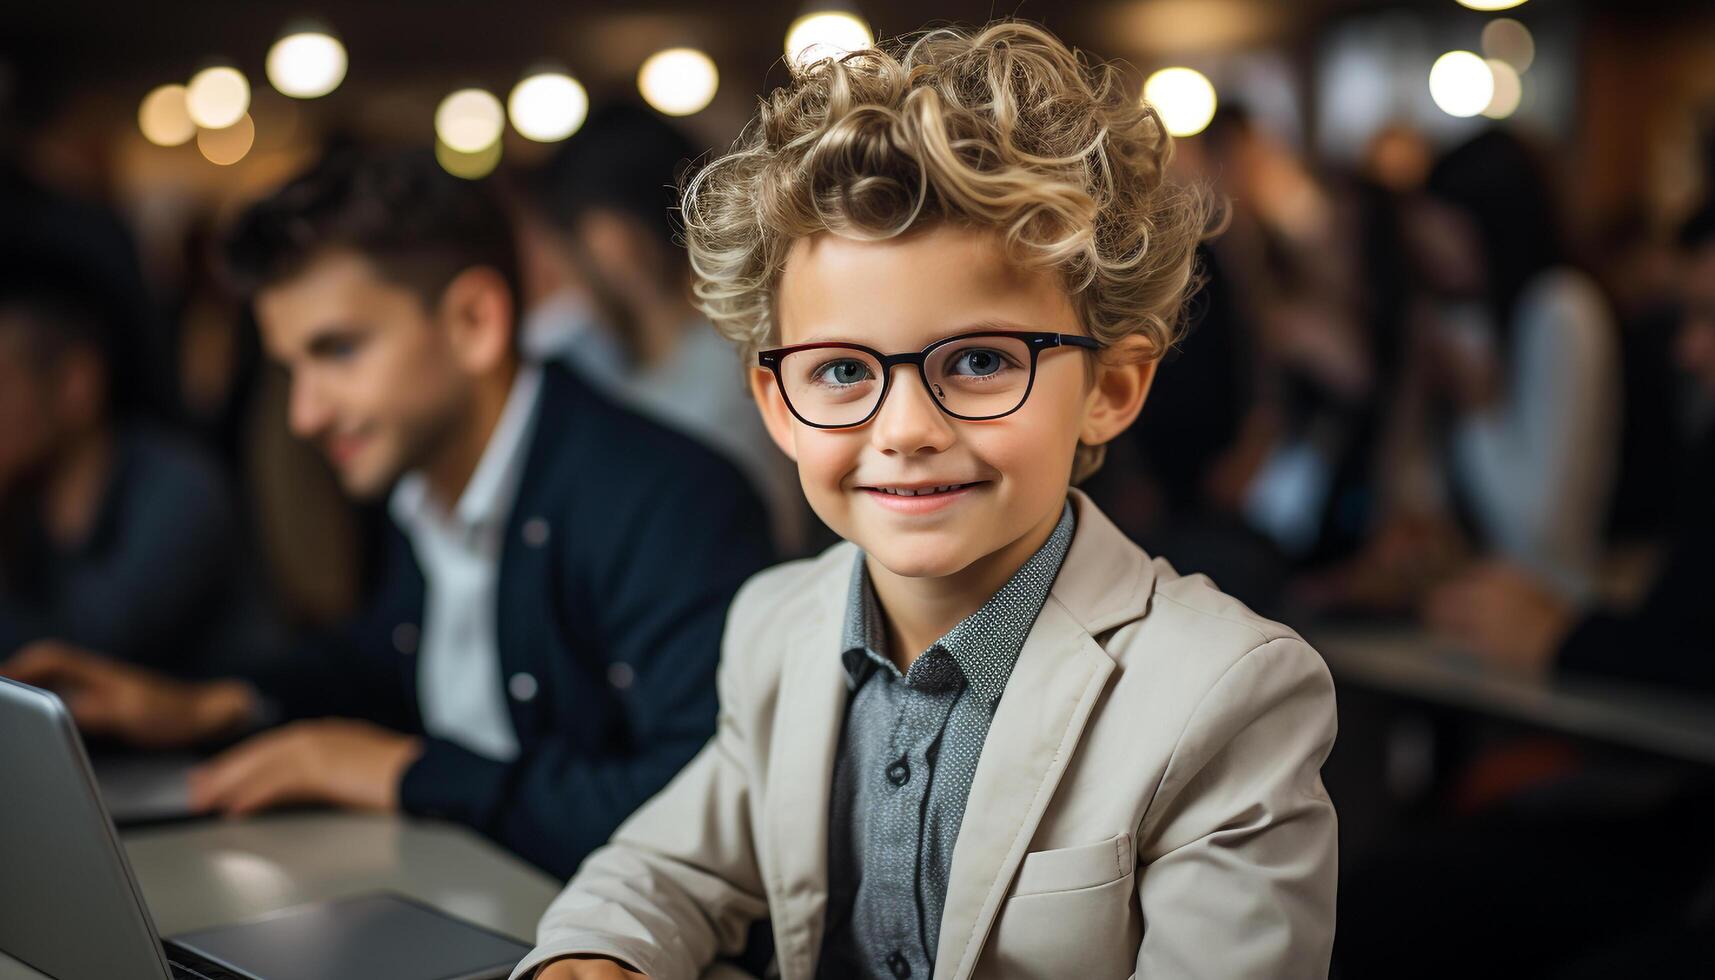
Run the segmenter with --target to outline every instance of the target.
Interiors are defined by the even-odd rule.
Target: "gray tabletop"
[[[338,813],[300,813],[261,816],[238,821],[209,821],[132,830],[122,834],[128,856],[160,932],[166,936],[238,920],[308,901],[388,889],[407,894],[465,919],[532,942],[537,920],[561,884],[468,830],[450,825],[391,816]],[[39,980],[43,975],[0,953],[0,980]]]
[[[1483,712],[1578,736],[1715,766],[1715,700],[1652,687],[1592,678],[1522,676],[1502,671],[1416,630],[1332,628],[1312,632],[1306,637],[1324,657],[1336,679],[1433,702]]]

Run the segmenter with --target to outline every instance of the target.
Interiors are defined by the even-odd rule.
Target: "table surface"
[[[165,936],[231,922],[300,903],[384,889],[402,892],[452,914],[530,942],[540,915],[559,889],[560,883],[468,830],[456,826],[385,815],[298,812],[230,821],[202,821],[127,830],[120,835],[160,934]],[[0,980],[41,980],[43,975],[0,953]]]
[[[1306,637],[1324,657],[1337,681],[1350,682],[1410,697],[1513,719],[1556,731],[1698,763],[1715,765],[1715,699],[1606,679],[1560,676],[1545,679],[1503,672],[1420,631],[1400,628],[1331,627],[1307,632]]]

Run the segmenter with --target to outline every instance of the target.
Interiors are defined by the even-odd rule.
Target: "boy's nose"
[[[951,445],[955,437],[952,420],[937,406],[914,366],[902,363],[894,367],[895,374],[890,388],[871,427],[872,443],[884,453],[911,454],[943,451]]]

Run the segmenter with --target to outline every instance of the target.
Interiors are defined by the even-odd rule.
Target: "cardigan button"
[[[550,526],[547,520],[541,517],[531,517],[522,524],[521,533],[524,543],[531,548],[541,548],[548,542],[550,535]]]
[[[530,674],[526,672],[520,672],[512,675],[508,682],[508,690],[512,697],[519,702],[527,702],[533,700],[538,692],[539,686],[537,680]]]
[[[391,639],[394,647],[401,654],[412,654],[417,651],[420,639],[420,631],[416,623],[404,622],[395,626],[391,634]]]

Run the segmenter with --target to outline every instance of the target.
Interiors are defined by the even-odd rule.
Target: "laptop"
[[[161,939],[96,786],[82,741],[60,699],[53,693],[0,678],[0,797],[0,905],[0,952],[58,980],[108,980],[115,977],[178,980],[479,980],[505,977],[532,947],[517,940],[461,920],[402,895],[380,892],[289,908],[246,921]]]

